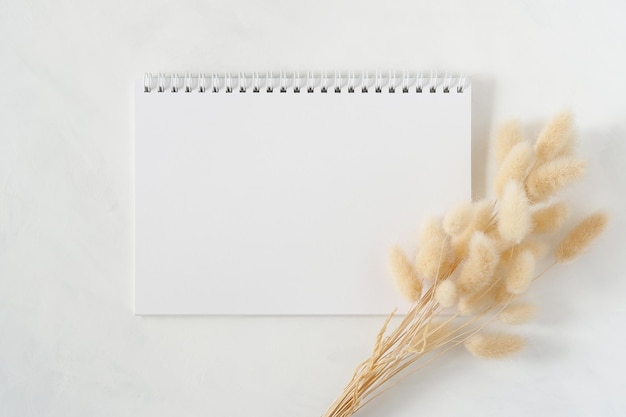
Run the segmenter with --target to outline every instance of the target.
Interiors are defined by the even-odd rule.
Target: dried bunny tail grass
[[[495,147],[495,154],[498,164],[502,163],[508,154],[515,145],[523,141],[522,132],[520,124],[518,120],[512,120],[502,125],[498,131],[496,136]]]
[[[451,249],[449,243],[445,238],[440,241],[434,241],[424,246],[418,251],[415,264],[418,275],[427,280],[436,280],[447,277],[451,271],[451,266],[453,262]]]
[[[419,276],[427,280],[435,280],[443,277],[450,272],[450,268],[453,256],[448,237],[443,229],[441,221],[436,218],[432,218],[427,221],[422,230],[420,238],[421,246],[417,253],[415,264],[416,270]]]
[[[559,203],[555,203],[546,207],[536,210],[532,215],[532,225],[533,223],[532,232],[535,233],[547,233],[556,231],[560,229],[569,216],[569,206],[565,203],[561,202]]]
[[[503,254],[508,250],[510,250],[515,244],[507,241],[503,239],[498,230],[497,218],[496,216],[494,223],[494,227],[490,228],[485,234],[493,241],[496,249],[498,253]]]
[[[452,207],[446,214],[443,220],[443,228],[446,233],[451,236],[455,236],[459,234],[469,226],[473,216],[473,206],[469,203],[459,203]]]
[[[427,218],[424,222],[420,231],[419,240],[419,245],[422,246],[428,244],[430,241],[444,239],[445,237],[445,232],[443,228],[441,218],[434,216],[432,216]]]
[[[503,161],[499,169],[494,182],[494,189],[497,197],[501,197],[505,186],[509,180],[515,180],[521,183],[523,183],[531,167],[534,156],[532,148],[528,142],[524,141],[517,144],[511,149],[509,153]]]
[[[524,293],[528,288],[532,282],[535,268],[535,258],[531,252],[527,250],[518,253],[510,264],[506,276],[505,283],[507,292],[516,295]]]
[[[420,353],[436,348],[440,345],[452,339],[452,337],[456,331],[456,329],[453,325],[446,321],[432,321],[414,335],[409,344],[409,351]]]
[[[446,308],[451,307],[456,303],[458,295],[457,290],[455,283],[448,279],[439,283],[436,288],[434,297],[437,302],[441,305]]]
[[[606,213],[602,212],[597,212],[587,217],[578,223],[561,242],[558,246],[555,254],[556,262],[561,263],[569,261],[576,257],[598,237],[605,228],[608,221],[608,217]]]
[[[468,253],[469,243],[473,234],[475,231],[486,232],[493,226],[495,217],[493,213],[495,203],[492,201],[484,200],[473,203],[473,216],[468,228],[467,228],[460,234],[452,238],[451,245],[454,252],[458,258],[465,258]]]
[[[467,350],[475,356],[480,358],[491,359],[495,359],[505,357],[518,352],[525,346],[524,340],[519,336],[503,333],[485,333],[483,334],[476,334],[468,338],[465,343]]]
[[[468,229],[461,234],[452,238],[451,243],[451,247],[453,251],[457,258],[461,259],[467,257],[468,252],[469,248],[469,243],[474,231],[470,229]]]
[[[499,209],[498,220],[498,231],[501,237],[507,241],[517,243],[521,242],[530,230],[531,224],[529,202],[526,194],[520,183],[511,179],[505,186]]]
[[[475,293],[483,289],[492,282],[493,275],[498,261],[498,254],[492,241],[483,232],[474,232],[469,244],[468,256],[463,265],[457,279],[457,284],[458,288],[462,293],[467,294]]]
[[[534,202],[542,201],[581,177],[584,173],[586,165],[584,161],[573,157],[565,156],[554,159],[539,166],[531,172],[526,182],[526,188],[530,199]]]
[[[399,247],[394,246],[390,252],[389,261],[391,271],[395,279],[395,283],[403,295],[411,301],[416,301],[421,296],[422,288],[422,284],[414,267],[405,254]]]
[[[556,116],[544,127],[540,133],[534,148],[537,156],[538,161],[548,161],[556,157],[569,154],[573,148],[574,142],[574,137],[572,129],[572,116],[570,112],[566,111],[561,113]]]
[[[441,245],[431,244],[424,247],[419,250],[416,259],[416,269],[418,273],[423,279],[431,281],[441,279],[447,277],[451,271],[450,270],[452,264],[450,248],[445,242]]]
[[[498,316],[499,321],[506,324],[517,325],[526,323],[532,319],[536,314],[537,309],[534,305],[527,303],[520,303],[507,306]]]
[[[492,224],[494,219],[494,215],[493,213],[495,205],[495,202],[488,200],[481,200],[474,203],[473,206],[473,215],[472,219],[470,223],[470,229],[473,231],[486,231]]]

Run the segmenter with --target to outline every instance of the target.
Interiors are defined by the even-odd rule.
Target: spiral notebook
[[[400,73],[354,73],[166,75],[146,76],[135,84],[135,314],[338,315],[388,314],[394,307],[406,308],[408,304],[396,291],[386,265],[389,248],[398,243],[409,250],[414,247],[416,234],[423,219],[471,196],[470,83],[465,78],[423,76],[408,72]]]

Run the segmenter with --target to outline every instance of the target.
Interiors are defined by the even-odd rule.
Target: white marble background
[[[0,416],[319,416],[369,351],[382,317],[287,317],[281,318],[163,317],[141,318],[132,314],[132,80],[145,72],[322,69],[435,69],[469,73],[474,79],[474,185],[477,196],[484,195],[489,153],[485,144],[495,125],[512,116],[524,119],[532,135],[549,116],[567,106],[576,113],[582,151],[590,158],[590,175],[572,194],[580,213],[602,206],[614,214],[609,232],[579,263],[556,270],[530,293],[543,310],[535,322],[521,331],[530,337],[530,347],[518,357],[498,363],[480,362],[459,351],[403,382],[361,414],[365,416],[621,416],[626,414],[626,372],[624,327],[626,320],[624,257],[626,162],[626,24],[626,5],[620,1],[356,1],[120,1],[0,1]],[[407,225],[409,235],[418,225]]]

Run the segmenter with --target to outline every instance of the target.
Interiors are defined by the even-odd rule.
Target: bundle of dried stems
[[[570,211],[566,203],[554,200],[555,195],[583,175],[586,163],[573,154],[574,140],[571,115],[565,112],[552,119],[541,131],[534,145],[524,139],[518,122],[509,122],[501,128],[494,143],[498,167],[493,186],[496,199],[460,204],[452,208],[441,218],[433,218],[426,221],[419,237],[419,248],[415,257],[409,257],[397,246],[390,251],[390,267],[398,287],[414,304],[396,328],[387,333],[387,328],[394,313],[389,316],[379,333],[371,356],[357,367],[351,380],[322,417],[349,417],[399,380],[451,349],[461,344],[475,356],[483,358],[500,358],[517,352],[524,347],[524,339],[514,334],[488,331],[487,327],[495,321],[513,325],[521,324],[531,319],[536,311],[533,305],[520,300],[532,282],[555,265],[573,260],[601,233],[607,222],[606,214],[599,212],[580,220],[553,250],[554,261],[539,274],[535,273],[536,262],[548,252],[547,236],[562,229]]]

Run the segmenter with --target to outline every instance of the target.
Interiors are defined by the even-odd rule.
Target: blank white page
[[[388,250],[397,243],[413,250],[421,221],[429,214],[437,214],[453,203],[471,198],[470,87],[460,92],[387,92],[324,93],[234,92],[143,92],[143,82],[136,82],[135,191],[135,314],[337,315],[342,314],[387,314],[396,306],[405,311],[408,303],[397,293],[387,267]]]

